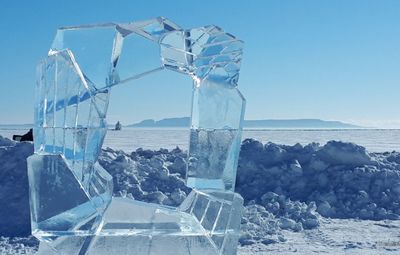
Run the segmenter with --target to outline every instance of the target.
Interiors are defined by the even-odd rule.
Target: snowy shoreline
[[[239,162],[236,189],[244,198],[246,206],[242,222],[242,236],[240,240],[240,254],[258,254],[275,249],[290,253],[283,247],[290,247],[296,236],[298,243],[304,245],[304,237],[308,238],[319,231],[325,231],[328,237],[333,226],[339,228],[343,222],[347,222],[347,228],[351,229],[349,222],[355,223],[352,232],[356,233],[356,226],[360,226],[360,231],[369,226],[373,229],[381,228],[386,231],[387,238],[382,236],[381,243],[372,244],[371,240],[364,236],[367,243],[363,246],[363,240],[354,240],[354,245],[345,241],[334,243],[336,253],[365,248],[375,251],[380,247],[385,251],[400,251],[400,245],[388,245],[398,242],[390,239],[391,234],[400,229],[400,154],[396,152],[369,153],[362,147],[354,144],[332,141],[323,146],[316,144],[287,146],[270,143],[264,144],[248,138],[242,144]],[[98,161],[114,178],[114,195],[128,197],[138,200],[175,206],[182,202],[190,190],[185,185],[183,178],[185,174],[186,153],[178,148],[171,150],[160,149],[156,151],[139,149],[131,153],[105,148]],[[33,145],[29,143],[16,143],[0,136],[0,155],[1,175],[0,196],[3,205],[0,209],[0,236],[11,237],[28,237],[30,232],[28,189],[26,169],[26,158],[33,153]],[[19,254],[25,249],[28,254],[34,252],[36,243],[33,239],[3,238],[0,242],[0,253]],[[321,250],[328,250],[325,244],[321,244]],[[12,251],[16,242],[18,247]],[[348,235],[352,233],[342,233]]]

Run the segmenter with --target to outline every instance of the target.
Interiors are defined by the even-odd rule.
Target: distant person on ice
[[[26,134],[22,135],[13,135],[12,139],[16,141],[33,141],[33,129],[31,128]]]

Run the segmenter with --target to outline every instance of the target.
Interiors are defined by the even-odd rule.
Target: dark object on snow
[[[13,138],[11,138],[15,141],[33,141],[33,129],[30,129],[26,134],[22,135],[13,135]]]
[[[113,130],[120,131],[122,128],[122,123],[121,125],[120,121],[118,121],[115,126],[115,129]]]

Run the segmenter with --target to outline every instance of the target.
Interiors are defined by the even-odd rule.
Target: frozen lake
[[[250,130],[244,130],[242,138],[253,138],[262,141],[263,143],[270,142],[281,144],[293,145],[297,143],[304,145],[308,144],[312,142],[316,142],[323,144],[330,140],[338,140],[355,143],[364,146],[370,151],[375,152],[379,152],[396,150],[400,151],[400,130],[376,129],[367,129],[348,130],[344,129],[328,130],[297,130],[293,129],[279,130],[259,130],[254,129]],[[155,149],[164,148],[171,149],[178,146],[186,151],[190,132],[186,129],[148,129],[126,128],[121,131],[109,131],[106,137],[104,145],[113,148],[118,148],[128,152],[140,147],[151,149]]]
[[[337,140],[356,143],[365,147],[371,152],[400,151],[400,129],[300,129],[253,129],[249,130],[244,130],[242,138],[253,138],[262,141],[263,143],[270,142],[291,145],[298,143],[305,145],[312,142],[316,142],[323,144],[330,140]],[[104,143],[104,147],[110,147],[114,149],[120,149],[129,152],[141,147],[147,149],[157,149],[162,148],[171,149],[177,146],[185,150],[188,148],[189,129],[145,128],[125,128],[120,131],[115,131],[109,130]],[[20,127],[0,127],[0,135],[9,138],[14,134],[24,134],[27,130]]]

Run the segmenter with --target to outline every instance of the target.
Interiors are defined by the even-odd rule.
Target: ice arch
[[[208,26],[185,30],[165,18],[123,24],[115,23],[59,28],[47,57],[39,64],[36,91],[34,136],[35,140],[35,154],[28,159],[30,189],[32,228],[33,234],[42,241],[39,253],[72,254],[107,254],[114,252],[125,254],[168,254],[165,248],[170,242],[174,242],[173,254],[235,254],[239,232],[243,199],[234,190],[245,101],[237,87],[242,51],[242,42],[216,26]],[[112,177],[96,162],[107,130],[105,120],[111,88],[164,69],[168,69],[190,75],[193,80],[193,95],[191,119],[191,131],[186,184],[194,189],[178,209],[112,197]],[[132,61],[140,61],[123,54],[133,35],[139,35],[160,46],[160,64],[149,70],[137,73],[129,71]]]

